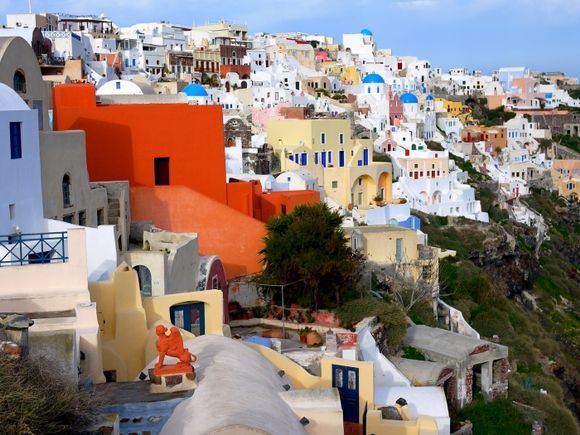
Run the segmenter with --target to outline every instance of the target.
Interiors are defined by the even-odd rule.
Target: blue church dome
[[[208,95],[207,91],[200,84],[194,83],[192,83],[188,85],[181,91],[183,92],[189,97],[207,97]]]
[[[430,93],[428,96],[427,94],[426,100],[429,101],[433,101],[434,99],[434,98]]]
[[[373,34],[369,29],[365,28],[360,31],[361,34],[367,36],[373,36]]]
[[[418,103],[418,99],[414,94],[410,93],[405,93],[400,96],[400,101],[403,103],[407,104]]]
[[[378,74],[374,73],[371,73],[364,78],[363,81],[364,84],[372,84],[377,83],[384,84],[385,82],[383,78]]]

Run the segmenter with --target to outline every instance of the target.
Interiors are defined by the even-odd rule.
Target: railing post
[[[23,265],[22,250],[22,237],[19,233],[18,237],[19,249],[19,259],[21,267]]]

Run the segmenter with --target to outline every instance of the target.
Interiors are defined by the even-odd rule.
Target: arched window
[[[17,70],[14,75],[13,80],[13,89],[17,92],[21,93],[25,93],[26,91],[26,79],[24,74],[21,70]]]
[[[132,268],[137,272],[139,284],[140,289],[143,296],[152,296],[152,281],[150,269],[142,265],[138,265]]]
[[[72,206],[71,193],[71,183],[70,176],[68,173],[63,176],[62,183],[63,205],[64,208],[70,207]]]

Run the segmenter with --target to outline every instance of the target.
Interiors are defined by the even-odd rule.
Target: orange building
[[[84,130],[86,134],[87,162],[90,181],[128,180],[132,186],[183,185],[225,204],[226,200],[225,165],[225,153],[223,145],[222,107],[215,105],[155,104],[97,104],[94,85],[88,84],[69,84],[57,86],[53,89],[54,130]]]
[[[272,216],[291,212],[298,204],[319,203],[320,197],[318,191],[262,192],[260,182],[242,182],[226,183],[222,109],[220,105],[154,104],[97,104],[94,85],[82,84],[57,85],[53,90],[54,119],[53,124],[54,130],[82,130],[86,131],[87,163],[90,181],[129,180],[131,187],[132,216],[134,221],[145,220],[152,221],[156,226],[175,232],[198,232],[201,255],[219,255],[224,265],[228,279],[262,271],[259,252],[263,247],[265,232],[264,223]]]

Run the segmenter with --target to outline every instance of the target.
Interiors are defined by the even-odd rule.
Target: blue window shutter
[[[369,164],[369,151],[368,149],[364,149],[363,152],[363,165],[366,166]]]
[[[344,150],[340,150],[339,153],[339,165],[340,167],[344,167],[345,165],[345,152]]]
[[[21,131],[21,122],[10,122],[10,141],[11,159],[18,159],[22,158],[22,154]]]
[[[362,162],[363,164],[362,160],[358,160],[357,164],[358,162],[358,166],[363,166]]]
[[[301,164],[302,166],[306,166],[307,164],[307,153],[302,153],[301,156]]]
[[[322,164],[323,167],[326,167],[326,152],[323,151],[321,154]]]
[[[328,163],[331,164],[332,162],[332,152],[330,151],[328,151]]]
[[[314,163],[317,165],[319,163],[318,152],[315,152],[314,155]]]

